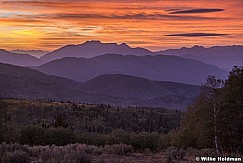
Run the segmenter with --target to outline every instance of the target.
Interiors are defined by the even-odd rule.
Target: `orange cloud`
[[[123,1],[113,0],[76,0],[72,1],[66,0],[0,0],[0,48],[11,49],[37,49],[52,50],[66,44],[74,44],[81,43],[87,40],[100,40],[104,42],[116,42],[118,43],[125,42],[135,47],[140,46],[156,50],[175,47],[199,45],[209,46],[214,45],[241,44],[243,37],[243,14],[242,10],[243,4],[241,0],[229,1],[213,0],[215,1],[208,0],[202,1],[184,0],[180,2],[173,0],[158,0],[148,3],[148,0],[127,0]],[[205,37],[182,37],[183,34],[200,34]],[[207,34],[217,34],[215,35],[205,35]]]

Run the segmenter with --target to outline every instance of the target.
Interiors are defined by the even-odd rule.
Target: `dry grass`
[[[187,157],[183,160],[173,160],[169,162],[168,162],[167,157],[165,152],[160,152],[158,153],[145,154],[143,153],[132,153],[131,155],[127,156],[114,155],[106,154],[102,154],[97,156],[93,156],[91,160],[92,163],[188,163],[188,162],[192,163],[195,162],[195,157]]]
[[[194,149],[188,149],[187,151],[173,147],[168,148],[164,151],[154,153],[148,150],[140,152],[135,151],[131,145],[121,144],[107,145],[103,147],[92,146],[83,144],[71,144],[64,146],[54,146],[56,145],[48,146],[36,146],[20,145],[16,143],[10,144],[2,143],[0,146],[0,163],[57,163],[55,162],[62,163],[189,163],[196,163],[195,158],[197,156],[213,156],[214,151],[210,149],[204,149],[200,150]]]

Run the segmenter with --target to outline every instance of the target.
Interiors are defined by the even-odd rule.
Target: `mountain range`
[[[189,48],[184,47],[179,49],[170,49],[158,52],[157,53],[157,54],[168,55],[174,55],[186,58],[194,59],[202,62],[217,66],[228,71],[232,69],[234,65],[235,66],[241,66],[243,63],[243,46],[237,45],[239,46],[233,45],[235,46],[215,46],[207,48],[206,48],[202,46],[196,46]]]
[[[76,45],[67,45],[51,52],[41,57],[41,59],[47,62],[59,59],[66,57],[82,57],[89,58],[109,53],[114,54],[133,55],[139,56],[148,55],[153,55],[154,53],[146,49],[142,48],[131,48],[131,47],[124,43],[120,44],[114,43],[103,43],[99,41],[88,41],[84,43]]]
[[[133,48],[124,43],[120,44],[112,43],[102,43],[99,41],[88,41],[82,44],[65,46],[46,54],[42,51],[30,51],[18,50],[12,51],[0,50],[0,97],[8,97],[34,99],[50,99],[58,101],[67,101],[95,103],[102,103],[121,106],[140,106],[161,107],[181,109],[186,107],[199,93],[201,84],[205,82],[208,76],[212,75],[225,80],[229,71],[234,65],[241,65],[243,58],[242,54],[243,50],[243,46],[227,46],[206,48],[201,46],[195,46],[191,48],[171,49],[157,52],[153,52],[143,48]],[[37,55],[37,53],[44,56],[38,58],[30,55]]]
[[[215,66],[209,65],[192,59],[188,59],[175,56],[157,55],[153,56],[149,55],[145,56],[124,55],[116,54],[107,54],[95,57],[89,58],[76,58],[72,57],[64,58],[52,61],[42,65],[33,68],[46,74],[48,74],[68,78],[77,81],[81,82],[89,80],[103,74],[121,74],[130,75],[134,76],[147,78],[151,80],[163,81],[167,81],[190,84],[196,85],[200,85],[205,82],[208,75],[213,75],[219,78],[223,79],[227,77],[227,72]]]
[[[44,74],[32,69],[0,63],[0,97],[8,97],[34,99],[50,99],[58,101],[67,101],[95,103],[102,103],[120,106],[141,106],[162,107],[178,109],[184,109],[199,93],[201,87],[177,83],[152,81],[144,78],[117,74],[113,75],[103,75],[85,82],[83,83],[74,81],[64,78]]]
[[[35,50],[14,50],[12,51],[0,50],[0,62],[7,63],[15,65],[24,66],[38,66],[45,63],[59,59],[67,57],[86,58],[91,58],[102,55],[107,54],[112,54],[133,55],[137,56],[154,55],[173,55],[181,57],[186,58],[197,60],[202,62],[216,66],[229,72],[235,65],[242,65],[243,61],[243,46],[238,45],[230,46],[215,46],[207,48],[200,46],[196,46],[189,48],[184,47],[179,49],[171,49],[155,52],[150,51],[146,49],[137,47],[138,48],[133,48],[128,45],[124,43],[120,44],[114,43],[103,43],[99,41],[87,41],[83,43],[75,45],[67,45],[55,50],[51,52]]]

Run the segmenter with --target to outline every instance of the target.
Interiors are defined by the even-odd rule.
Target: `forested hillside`
[[[2,126],[2,141],[11,142],[18,142],[23,144],[36,145],[45,145],[49,144],[64,145],[77,142],[96,145],[115,144],[123,143],[132,145],[138,149],[144,149],[149,148],[152,150],[162,147],[168,143],[160,144],[159,139],[164,137],[169,131],[178,127],[182,116],[181,112],[169,110],[152,108],[118,108],[107,105],[99,105],[67,103],[50,102],[21,100],[1,99],[0,103]],[[145,138],[147,140],[141,140]]]

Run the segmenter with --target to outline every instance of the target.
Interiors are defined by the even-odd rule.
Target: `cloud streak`
[[[229,34],[225,34],[213,33],[183,33],[179,34],[170,34],[165,36],[176,37],[210,37],[221,36],[225,36]]]
[[[208,8],[207,9],[203,8],[199,9],[195,9],[185,10],[180,10],[176,9],[175,11],[170,12],[170,14],[192,14],[205,13],[220,12],[225,10],[223,9]]]

